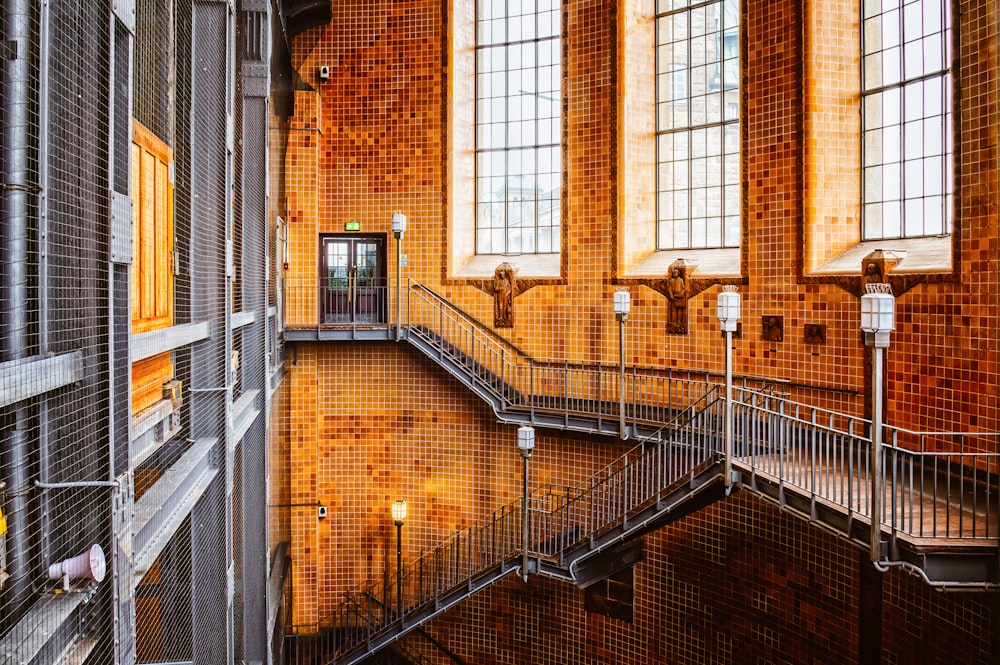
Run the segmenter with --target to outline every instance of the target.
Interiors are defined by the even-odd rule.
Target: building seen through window
[[[685,0],[658,0],[656,10],[657,250],[738,247],[740,242],[739,147],[739,31],[738,1],[692,2]]]
[[[866,240],[942,235],[950,233],[952,224],[952,104],[950,3],[940,0],[864,0],[862,25],[863,87],[862,104],[863,126],[863,236]]]
[[[513,0],[503,3],[480,0],[477,5],[476,34],[476,253],[482,254],[555,253],[559,251],[561,176],[561,79],[560,4],[554,0]]]

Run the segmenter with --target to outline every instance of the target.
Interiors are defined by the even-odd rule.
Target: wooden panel
[[[172,152],[168,146],[139,123],[133,120],[133,134],[130,190],[133,209],[133,260],[130,285],[132,301],[132,334],[173,326],[173,193],[170,175]],[[132,373],[132,413],[137,414],[162,399],[163,384],[175,377],[169,351],[133,364]]]
[[[165,352],[150,358],[134,363],[132,369],[132,412],[135,414],[154,404],[163,397],[163,384],[172,379],[174,375],[170,352]]]
[[[137,217],[136,206],[140,174],[140,164],[143,152],[139,145],[134,142],[131,146],[130,179],[130,198],[133,203],[133,253],[133,268],[130,279],[131,317],[133,323],[140,318],[139,281],[136,276],[137,272],[135,268],[141,264],[140,257],[141,248],[140,237],[136,221]]]
[[[132,178],[131,187],[133,206],[134,252],[132,276],[132,289],[133,299],[132,318],[133,334],[171,326],[173,322],[173,191],[170,179],[170,165],[172,161],[172,152],[168,146],[139,123],[133,120]]]

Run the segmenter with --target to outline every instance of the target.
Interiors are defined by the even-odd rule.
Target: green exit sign
[[[360,231],[360,222],[352,220],[345,222],[344,227],[344,231]]]

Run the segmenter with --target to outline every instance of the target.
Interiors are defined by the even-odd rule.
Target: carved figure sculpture
[[[778,342],[783,342],[783,316],[762,316],[762,337],[765,341]]]
[[[514,328],[514,312],[513,305],[515,289],[516,270],[509,262],[503,262],[495,270],[492,288],[494,299],[494,328]]]
[[[672,266],[670,272],[667,285],[667,296],[669,301],[668,324],[668,332],[675,334],[687,334],[687,305],[688,301],[687,282],[684,270],[679,266]]]

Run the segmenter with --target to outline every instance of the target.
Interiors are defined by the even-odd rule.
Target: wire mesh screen
[[[267,222],[267,98],[268,11],[240,12],[228,3],[161,0],[75,2],[16,0],[3,6],[2,139],[3,259],[0,283],[0,663],[265,662],[272,638],[265,635],[268,543],[264,484],[266,463],[266,370],[280,363],[278,344],[268,354],[268,303],[276,300],[264,257],[275,255],[276,239]],[[253,90],[233,85],[246,58],[265,68]],[[235,33],[246,21],[257,41],[254,49],[235,50]]]
[[[18,655],[29,646],[56,610],[72,614],[104,636],[105,649],[110,636],[109,589],[103,586],[86,598],[64,596],[65,558],[85,566],[109,548],[110,488],[106,485],[111,476],[108,353],[109,289],[113,279],[108,268],[109,155],[107,150],[110,47],[108,12],[104,3],[52,3],[44,27],[39,20],[36,2],[5,3],[5,36],[10,46],[0,90],[3,101],[3,177],[2,350],[4,399],[0,469],[0,577],[5,578],[0,593],[0,632]],[[71,44],[76,54],[71,59],[50,56]]]

